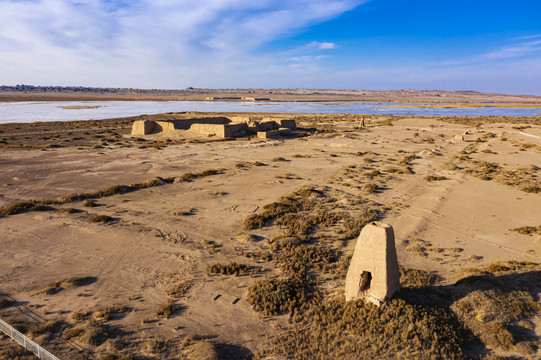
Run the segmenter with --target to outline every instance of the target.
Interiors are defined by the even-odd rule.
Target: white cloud
[[[297,62],[311,62],[330,57],[327,55],[318,55],[316,56],[304,55],[302,56],[298,56],[289,58],[288,61]]]
[[[94,86],[167,87],[183,87],[187,82],[196,86],[200,83],[212,84],[211,77],[219,77],[213,86],[226,86],[225,82],[232,80],[248,66],[258,66],[254,51],[266,43],[302,30],[312,25],[338,16],[368,0],[204,0],[141,0],[137,1],[109,0],[0,0],[0,79],[5,83],[60,84],[80,84]],[[333,49],[335,44],[313,42],[318,49]]]
[[[336,48],[336,44],[331,42],[322,42],[312,41],[306,45],[306,48],[315,48],[321,50],[335,49]]]
[[[481,58],[492,59],[503,59],[508,58],[519,57],[527,55],[533,52],[540,51],[541,49],[541,40],[537,40],[533,41],[523,42],[522,43],[502,48],[490,53],[482,55]]]

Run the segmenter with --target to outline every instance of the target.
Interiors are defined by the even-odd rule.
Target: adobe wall
[[[354,252],[347,275],[346,280],[345,293],[346,301],[360,299],[371,302],[378,306],[392,297],[394,293],[400,289],[400,278],[394,238],[394,232],[392,226],[379,222],[372,222],[365,226],[358,237]]]
[[[234,137],[243,136],[247,135],[248,129],[249,129],[247,124],[245,123],[241,123],[239,124],[231,124],[225,125],[225,137]]]
[[[137,120],[139,121],[134,121],[132,128],[131,135],[146,135],[151,133],[154,131],[155,123],[154,121],[142,120]]]
[[[196,123],[191,125],[189,129],[189,131],[202,135],[206,135],[207,136],[211,135],[215,135],[222,138],[226,137],[226,132],[225,128],[229,125],[219,124],[202,124]]]

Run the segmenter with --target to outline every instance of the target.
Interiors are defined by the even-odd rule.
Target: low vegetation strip
[[[135,183],[128,185],[115,185],[105,189],[87,193],[71,193],[58,196],[56,200],[46,200],[40,201],[32,200],[17,202],[0,209],[0,217],[22,213],[29,211],[38,211],[49,210],[53,208],[43,208],[48,205],[62,204],[90,199],[96,199],[117,194],[122,194],[153,187],[174,183],[189,181],[204,177],[222,173],[226,169],[211,169],[196,173],[189,172],[177,177],[168,177],[166,178],[158,177],[144,181],[140,183]]]
[[[0,331],[4,332],[8,336],[22,346],[27,350],[33,353],[39,359],[55,360],[59,360],[58,358],[46,350],[18,331],[7,323],[0,319]]]

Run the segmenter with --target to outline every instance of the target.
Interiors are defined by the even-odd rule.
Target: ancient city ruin
[[[204,136],[215,136],[219,138],[230,138],[256,135],[260,138],[269,138],[282,136],[286,136],[296,129],[296,123],[294,119],[282,119],[264,118],[260,120],[252,120],[248,117],[207,117],[202,118],[171,120],[158,121],[144,120],[138,120],[133,123],[131,134],[137,136],[159,133],[169,133],[183,130]]]
[[[347,275],[345,291],[346,301],[360,299],[371,302],[379,306],[387,300],[391,298],[400,288],[399,273],[397,257],[394,239],[394,232],[392,226],[379,222],[372,222],[365,226],[358,238]]]

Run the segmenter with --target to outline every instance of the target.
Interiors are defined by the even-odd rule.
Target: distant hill
[[[191,101],[203,100],[214,101],[353,101],[386,102],[471,103],[541,103],[541,96],[483,93],[469,90],[465,91],[418,90],[393,90],[385,91],[363,90],[309,89],[215,89],[195,88],[191,87],[181,90],[116,88],[101,88],[74,86],[45,86],[23,85],[7,86],[0,86],[0,102],[15,101],[77,101],[116,100]]]

